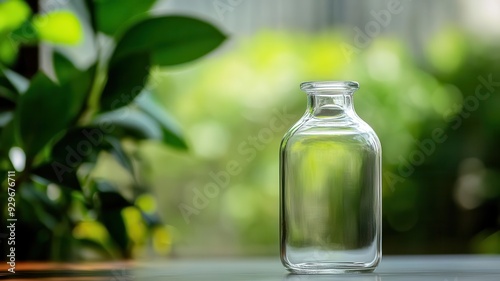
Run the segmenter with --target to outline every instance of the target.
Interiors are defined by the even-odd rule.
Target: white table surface
[[[253,259],[214,259],[192,260],[174,260],[142,264],[139,269],[130,271],[131,280],[183,280],[256,280],[263,281],[286,280],[342,280],[365,281],[395,281],[424,280],[447,281],[500,281],[500,255],[495,256],[483,255],[455,255],[451,256],[385,256],[375,272],[367,274],[317,275],[297,275],[289,274],[283,267],[277,258]],[[125,276],[124,281],[128,281]]]
[[[172,259],[148,262],[144,261],[88,263],[29,263],[19,264],[16,268],[16,274],[11,274],[5,270],[0,273],[0,279],[6,279],[27,281],[32,280],[57,281],[134,281],[144,280],[149,281],[189,281],[193,280],[220,281],[230,280],[239,281],[253,280],[260,281],[288,280],[292,281],[313,280],[324,281],[328,280],[367,281],[418,281],[422,280],[445,281],[500,281],[500,255],[494,256],[464,255],[454,256],[384,256],[380,265],[373,273],[365,274],[319,275],[297,275],[289,274],[280,263],[278,258],[232,259],[209,258],[196,260]]]

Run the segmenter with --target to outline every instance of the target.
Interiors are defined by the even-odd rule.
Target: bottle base
[[[285,268],[290,272],[294,274],[338,274],[361,273],[369,273],[374,271],[377,266],[372,264],[356,263],[301,263],[299,264],[284,264]]]

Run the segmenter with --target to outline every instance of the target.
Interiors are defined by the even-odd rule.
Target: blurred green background
[[[46,183],[35,176],[31,181],[35,196],[19,191],[16,196],[36,207],[37,215],[18,232],[18,240],[29,240],[35,231],[40,238],[22,246],[19,256],[24,259],[89,260],[119,258],[236,256],[276,256],[278,251],[278,146],[284,133],[301,117],[305,107],[305,94],[298,89],[300,82],[314,80],[356,80],[362,86],[355,96],[355,107],[359,115],[376,130],[383,146],[383,254],[500,253],[500,49],[500,4],[496,1],[378,1],[362,2],[329,0],[315,1],[182,0],[158,1],[85,1],[38,1],[34,14],[60,13],[61,20],[52,30],[48,24],[37,25],[37,18],[16,12],[20,19],[5,20],[14,1],[0,1],[0,45],[0,63],[30,78],[34,71],[21,67],[19,61],[36,59],[43,70],[53,74],[52,58],[54,51],[63,54],[79,69],[87,69],[101,56],[108,57],[117,40],[106,28],[131,25],[142,18],[186,15],[210,23],[228,37],[220,47],[216,44],[198,55],[177,63],[165,63],[167,55],[147,66],[148,79],[140,93],[138,105],[145,112],[163,111],[160,115],[169,116],[163,137],[151,141],[153,133],[141,139],[129,131],[118,139],[121,149],[100,151],[86,168],[84,175],[76,175],[82,190],[72,190],[57,182]],[[33,20],[39,45],[30,41],[18,50],[12,50],[8,37],[26,20]],[[193,30],[180,24],[140,34],[136,39],[148,42],[175,34],[181,38]],[[122,233],[116,233],[103,217],[111,208],[122,222]],[[133,115],[124,128],[145,129],[142,117]],[[167,43],[164,49],[177,52],[176,59],[192,51],[193,47],[181,45],[176,49]],[[122,199],[128,203],[107,209],[102,195],[111,190],[110,206]],[[2,169],[9,170],[15,157],[11,147]],[[88,190],[95,190],[102,205],[94,206]],[[89,3],[95,4],[98,21],[93,25]],[[116,9],[116,2],[125,3],[120,11],[105,13],[107,5]],[[95,120],[113,119],[113,112],[95,115]],[[111,188],[89,187],[88,180],[105,184]],[[28,218],[28,211],[18,206],[19,219]],[[137,68],[132,63],[122,69]],[[171,116],[179,124],[171,126]]]

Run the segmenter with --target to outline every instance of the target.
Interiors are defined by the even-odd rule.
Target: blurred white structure
[[[421,47],[426,40],[430,36],[441,27],[452,26],[477,35],[487,40],[497,40],[500,36],[500,1],[494,0],[479,0],[475,1],[463,0],[458,1],[452,0],[435,1],[431,0],[383,0],[363,1],[329,0],[304,1],[300,0],[161,0],[153,10],[158,14],[169,13],[194,14],[210,20],[229,32],[233,38],[254,33],[264,28],[288,30],[294,32],[317,32],[329,30],[333,27],[343,27],[355,35],[354,27],[363,30],[370,21],[376,20],[375,14],[379,14],[391,5],[398,5],[401,12],[397,14],[392,14],[388,25],[380,27],[378,35],[393,34],[405,41],[417,55],[421,53]]]

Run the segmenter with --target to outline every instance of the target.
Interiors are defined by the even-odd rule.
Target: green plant
[[[23,57],[23,48],[36,48],[40,43],[61,44],[77,44],[83,37],[79,20],[70,12],[62,10],[37,16],[24,1],[8,0],[0,3],[0,149],[1,206],[7,206],[7,171],[17,170],[15,179],[17,234],[17,259],[47,259],[62,260],[83,258],[82,249],[89,249],[100,257],[114,257],[129,258],[133,256],[134,242],[138,244],[136,229],[142,229],[168,244],[168,234],[151,205],[151,198],[137,165],[140,161],[126,143],[155,139],[178,149],[186,149],[187,145],[175,124],[147,92],[148,76],[152,67],[162,67],[186,63],[201,57],[219,46],[226,38],[219,30],[206,22],[185,16],[151,16],[147,12],[156,1],[112,0],[86,1],[93,38],[105,36],[116,44],[109,56],[105,56],[106,46],[101,44],[97,49],[96,60],[85,70],[80,69],[67,57],[54,50],[52,61],[55,75],[49,76],[40,70],[28,80],[29,73],[16,73],[16,62]],[[112,158],[126,170],[132,179],[132,184],[123,186],[95,176],[95,167],[104,159]],[[10,214],[4,207],[0,212],[4,218]]]

